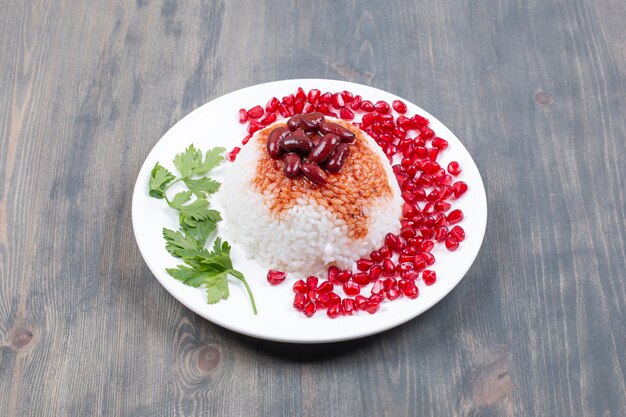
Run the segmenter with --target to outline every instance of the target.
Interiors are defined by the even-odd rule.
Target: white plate
[[[307,91],[312,88],[334,92],[346,89],[371,101],[384,100],[390,103],[399,97],[384,91],[355,83],[318,79],[303,79],[278,81],[245,88],[220,97],[196,109],[177,123],[159,140],[146,159],[138,175],[133,195],[132,218],[135,235],[140,251],[151,271],[162,285],[179,301],[196,313],[214,323],[239,333],[269,340],[298,343],[334,342],[368,336],[402,324],[424,312],[438,302],[458,284],[473,263],[481,246],[486,228],[487,208],[484,186],[476,165],[463,145],[441,122],[419,107],[406,101],[409,115],[417,113],[428,118],[437,135],[449,141],[449,147],[441,154],[439,162],[445,167],[449,161],[455,160],[459,162],[463,171],[459,178],[468,183],[469,191],[454,203],[452,208],[462,208],[465,219],[460,223],[466,232],[466,239],[456,252],[449,252],[440,244],[433,252],[437,260],[433,267],[437,273],[437,282],[431,286],[419,285],[420,294],[417,299],[402,298],[391,302],[384,302],[376,315],[360,312],[355,315],[329,319],[323,310],[309,319],[292,307],[293,295],[290,281],[273,287],[266,280],[266,271],[245,256],[237,246],[233,247],[232,256],[235,267],[244,273],[252,289],[258,309],[258,315],[253,315],[249,301],[242,285],[236,280],[230,280],[230,298],[215,305],[206,304],[204,290],[186,286],[168,275],[164,269],[181,263],[166,251],[161,232],[163,227],[178,229],[178,219],[174,211],[168,208],[164,201],[148,197],[148,182],[150,171],[157,161],[173,171],[172,158],[192,143],[202,150],[217,146],[231,148],[240,145],[241,139],[246,135],[245,126],[238,123],[238,109],[266,103],[273,96],[280,98],[296,91],[299,85]],[[214,177],[219,180],[228,163],[215,171]]]

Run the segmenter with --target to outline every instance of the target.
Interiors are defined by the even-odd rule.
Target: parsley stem
[[[242,281],[245,287],[250,299],[253,311],[255,315],[257,314],[257,310],[256,306],[255,301],[250,288],[245,278],[242,273],[236,270],[230,270],[231,274],[233,275],[241,281]]]

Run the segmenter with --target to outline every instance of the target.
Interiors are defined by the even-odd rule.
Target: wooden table
[[[0,414],[7,416],[529,416],[626,416],[626,167],[626,4],[623,0],[443,1],[292,2],[230,1],[0,1]],[[486,184],[490,213],[484,248],[466,277],[452,293],[424,315],[394,330],[361,340],[317,346],[286,345],[251,339],[217,327],[190,312],[158,285],[139,254],[131,228],[131,191],[141,163],[157,140],[181,117],[209,100],[239,88],[271,80],[307,77],[335,78],[371,85],[403,96],[433,113],[456,133],[475,158]]]

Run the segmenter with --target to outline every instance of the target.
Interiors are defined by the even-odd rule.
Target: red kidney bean
[[[288,153],[283,157],[284,164],[283,171],[286,177],[293,178],[299,175],[301,168],[302,162],[300,156],[295,153]]]
[[[289,129],[285,127],[279,127],[274,129],[269,133],[267,141],[267,151],[271,158],[276,159],[280,158],[282,151],[280,146],[280,142],[286,135],[290,133]]]
[[[319,130],[324,133],[330,133],[335,135],[339,137],[343,143],[352,143],[355,139],[355,134],[351,131],[338,124],[329,122],[324,122],[320,125]]]
[[[327,181],[325,172],[316,164],[311,162],[301,164],[301,170],[305,177],[317,184],[322,185],[326,184]]]
[[[287,134],[280,142],[280,147],[286,151],[291,152],[296,152],[302,155],[308,155],[313,148],[313,144],[306,134],[301,128],[295,131]]]
[[[299,129],[309,130],[313,130],[317,129],[324,120],[324,115],[319,112],[311,112],[313,113],[299,114],[294,116],[290,118],[287,122],[289,129],[293,131]]]
[[[310,132],[309,134],[309,138],[313,144],[313,145],[317,146],[317,145],[320,141],[322,139],[322,135],[318,132],[317,131],[313,132]]]
[[[323,162],[329,158],[337,146],[340,142],[339,137],[333,134],[325,134],[319,142],[311,152],[308,157],[309,161],[319,164]]]
[[[326,162],[325,167],[326,171],[330,173],[338,173],[342,168],[349,154],[349,145],[346,143],[340,143],[335,149],[333,153],[330,157]]]

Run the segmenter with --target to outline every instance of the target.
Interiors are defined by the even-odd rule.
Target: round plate
[[[178,229],[178,215],[162,201],[148,196],[148,183],[150,172],[156,162],[175,172],[172,162],[174,156],[191,144],[204,151],[214,146],[222,146],[228,149],[241,145],[241,140],[246,134],[245,126],[238,122],[238,109],[266,103],[271,97],[282,97],[295,92],[300,85],[305,91],[314,88],[330,92],[348,90],[372,101],[384,100],[390,103],[399,97],[384,91],[363,85],[341,81],[318,79],[301,79],[272,82],[241,89],[218,98],[196,109],[173,126],[156,144],[145,161],[138,175],[133,195],[132,218],[136,240],[147,265],[158,280],[175,298],[196,313],[210,321],[233,331],[255,337],[282,342],[305,343],[333,342],[368,336],[402,324],[424,312],[438,302],[456,286],[467,272],[479,252],[486,228],[487,208],[484,186],[478,170],[469,153],[453,133],[434,117],[419,107],[404,100],[408,107],[408,114],[419,114],[428,118],[431,126],[437,135],[448,140],[449,146],[439,157],[440,164],[445,167],[452,160],[458,161],[463,171],[459,177],[469,185],[469,191],[453,203],[453,208],[462,208],[465,219],[460,223],[466,232],[466,239],[455,252],[449,252],[440,243],[433,252],[437,260],[432,267],[437,273],[437,282],[431,286],[419,285],[420,294],[417,299],[402,298],[391,302],[383,302],[379,311],[373,315],[363,312],[330,320],[322,310],[310,319],[292,307],[293,295],[289,278],[282,285],[272,286],[266,280],[266,271],[246,256],[237,245],[233,245],[232,257],[235,268],[243,272],[252,289],[258,309],[258,315],[253,314],[246,294],[240,282],[229,278],[230,298],[210,306],[206,303],[204,289],[187,286],[168,275],[165,269],[182,263],[165,250],[162,228]],[[219,181],[230,164],[224,163],[211,175]]]

